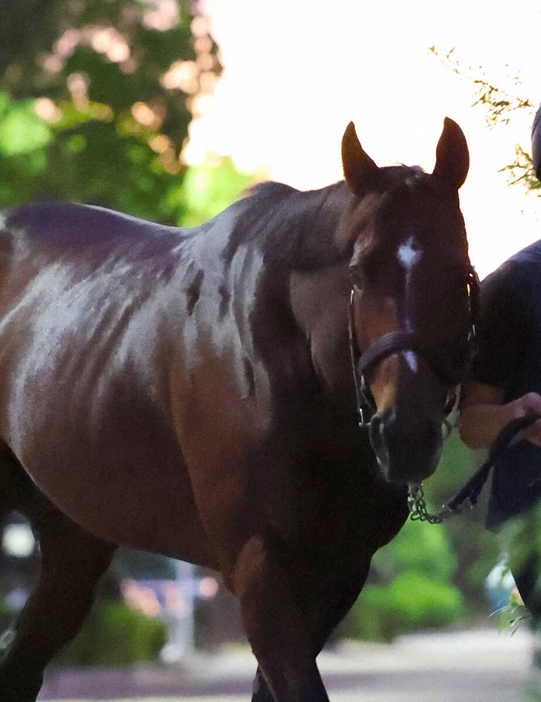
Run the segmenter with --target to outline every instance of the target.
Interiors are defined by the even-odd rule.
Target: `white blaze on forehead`
[[[405,295],[405,318],[404,323],[407,331],[413,331],[413,326],[408,311],[410,308],[410,282],[413,269],[421,258],[422,252],[417,243],[414,236],[410,235],[397,249],[397,257],[406,274]],[[404,357],[408,366],[413,373],[416,373],[418,369],[417,359],[415,353],[411,351],[404,351]]]
[[[416,373],[418,369],[417,358],[414,352],[410,351],[404,352],[404,357],[409,367],[412,372]]]
[[[416,244],[414,237],[411,235],[407,240],[398,247],[397,256],[400,263],[407,272],[411,271],[413,267],[417,264],[421,257],[422,253]]]

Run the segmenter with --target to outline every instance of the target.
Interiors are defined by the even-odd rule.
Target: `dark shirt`
[[[500,388],[504,404],[532,391],[541,394],[541,240],[517,253],[484,280],[481,287],[481,322],[479,330],[479,350],[472,364],[473,380]],[[487,521],[488,528],[496,528],[505,520],[531,509],[541,498],[541,449],[526,441],[521,441],[510,448],[495,468],[492,484]]]

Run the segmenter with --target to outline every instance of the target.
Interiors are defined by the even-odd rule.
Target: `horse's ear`
[[[458,124],[449,118],[445,118],[444,123],[444,127],[436,148],[436,164],[433,173],[437,177],[457,190],[461,187],[465,180],[469,169],[469,153],[466,140],[464,134]]]
[[[342,141],[342,162],[345,179],[349,187],[354,194],[361,197],[372,190],[376,189],[380,176],[380,169],[375,163],[366,153],[363,149],[357,136],[354,124],[350,122],[345,131]]]

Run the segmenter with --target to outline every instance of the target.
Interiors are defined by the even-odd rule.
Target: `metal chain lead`
[[[459,508],[452,509],[445,505],[438,513],[429,513],[422,486],[412,486],[409,491],[408,498],[408,507],[410,514],[410,520],[415,521],[426,522],[430,524],[440,524],[444,521],[449,519],[473,508],[474,506],[470,500],[466,500]]]
[[[429,512],[424,496],[422,485],[409,485],[408,504],[410,518],[414,521],[422,521],[434,524],[438,524],[473,508],[477,502],[481,491],[486,483],[493,468],[512,444],[520,439],[522,431],[541,419],[541,414],[531,414],[511,420],[500,432],[493,443],[487,458],[456,495],[438,512],[434,514]]]

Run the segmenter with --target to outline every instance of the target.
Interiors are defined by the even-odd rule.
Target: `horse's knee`
[[[271,548],[260,538],[254,537],[245,544],[238,557],[232,580],[236,593],[240,599],[244,628],[260,667],[252,700],[256,702],[291,702],[327,702],[327,697],[314,658],[311,654],[311,646],[303,614],[298,605],[298,600],[293,591],[290,577]]]
[[[240,600],[244,626],[250,642],[257,646],[275,646],[275,638],[282,638],[281,620],[285,617],[288,622],[290,631],[302,626],[298,610],[286,576],[273,553],[261,538],[254,536],[245,543],[237,558],[232,579],[234,592]]]
[[[224,574],[225,579],[228,586],[241,601],[250,594],[257,585],[262,572],[266,565],[267,557],[266,549],[263,541],[260,537],[253,536],[244,544],[235,561],[234,567],[231,571]]]

